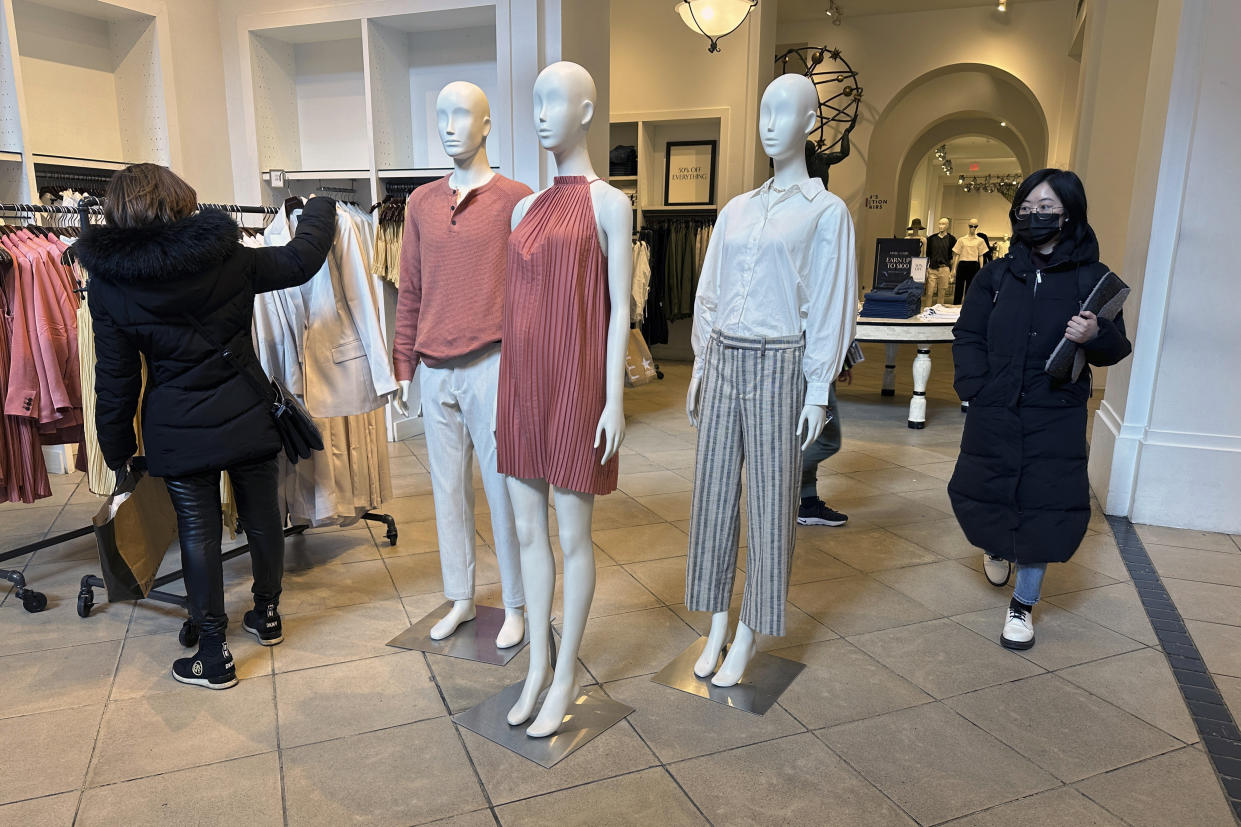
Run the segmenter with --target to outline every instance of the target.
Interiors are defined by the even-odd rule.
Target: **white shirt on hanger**
[[[707,341],[715,329],[731,335],[768,338],[805,334],[804,374],[808,384],[805,404],[827,405],[831,385],[838,375],[853,337],[856,310],[857,270],[853,221],[842,199],[826,190],[819,178],[812,178],[785,190],[776,189],[771,178],[756,190],[735,197],[722,209],[711,236],[697,290],[692,341],[695,357],[693,376],[702,376]]]

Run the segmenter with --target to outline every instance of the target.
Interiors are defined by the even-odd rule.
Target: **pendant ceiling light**
[[[733,32],[744,23],[751,10],[757,5],[758,0],[684,0],[676,5],[676,9],[687,26],[708,38],[709,42],[709,53],[720,51],[718,43],[719,39]]]

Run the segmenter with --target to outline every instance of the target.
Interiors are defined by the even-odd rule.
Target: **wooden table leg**
[[[913,371],[914,389],[910,404],[908,427],[912,429],[925,429],[926,411],[926,390],[931,372],[931,350],[929,345],[918,345],[917,354],[913,362]]]
[[[885,344],[885,367],[881,395],[886,397],[895,395],[895,365],[898,345],[894,343]]]

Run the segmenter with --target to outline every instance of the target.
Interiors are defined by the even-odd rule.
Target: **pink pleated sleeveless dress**
[[[601,464],[603,448],[594,448],[596,427],[606,401],[606,353],[610,306],[606,257],[600,244],[588,181],[584,176],[556,176],[552,187],[538,195],[510,236],[497,411],[498,471],[514,477],[546,480],[550,485],[585,494],[606,495],[617,488],[618,457]]]

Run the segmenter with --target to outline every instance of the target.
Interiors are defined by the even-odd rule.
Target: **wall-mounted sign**
[[[710,206],[715,204],[716,154],[717,142],[713,140],[703,141],[671,141],[666,144],[665,186],[664,205],[669,206]]]
[[[269,171],[269,182],[272,187],[279,188],[283,188],[285,185],[285,174],[284,170],[273,170],[275,169]]]
[[[865,202],[866,208],[872,210],[881,210],[885,208],[889,201],[880,197],[876,194],[873,194],[866,197]]]
[[[920,259],[923,264],[923,278],[925,278],[925,265],[926,259],[921,257],[922,243],[920,239],[879,238],[876,242],[876,249],[873,286],[873,290],[889,290],[911,278],[914,260]]]

